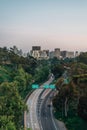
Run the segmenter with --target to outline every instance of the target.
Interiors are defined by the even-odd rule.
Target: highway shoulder
[[[58,125],[59,130],[67,130],[66,126],[65,126],[64,122],[60,121],[56,119],[55,119],[57,127]]]

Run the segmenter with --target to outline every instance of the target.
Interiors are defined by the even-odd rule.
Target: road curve
[[[37,105],[38,107],[37,103],[38,105],[38,100],[39,96],[42,92],[44,89],[43,90],[43,85],[39,88],[41,89],[36,89],[29,97],[27,100],[26,105],[27,103],[28,108],[28,112],[25,112],[24,117],[24,122],[25,130],[27,129],[25,128],[31,128],[33,130],[40,130],[40,126],[38,118]],[[51,77],[48,81],[43,84],[45,85],[46,84],[50,84],[52,82],[53,78]]]
[[[26,112],[25,117],[25,121],[26,119],[25,124],[26,122],[25,127],[27,128],[31,128],[33,130],[40,130],[37,116],[37,105],[38,97],[43,90],[44,89],[38,89],[36,90],[32,93],[27,101],[27,103],[26,103],[28,107],[28,112]]]
[[[41,107],[41,112],[40,116],[41,120],[42,130],[60,130],[58,127],[58,125],[54,118],[52,112],[53,114],[52,109],[53,111],[52,104],[50,96],[52,96],[53,92],[51,90],[48,95],[45,97]]]

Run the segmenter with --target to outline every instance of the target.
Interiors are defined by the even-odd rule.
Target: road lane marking
[[[51,118],[53,122],[55,129],[56,130],[58,130],[56,126],[55,122],[53,118],[52,109],[52,101],[51,103],[51,107],[50,108],[51,114]]]

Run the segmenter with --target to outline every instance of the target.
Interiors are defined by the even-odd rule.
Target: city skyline
[[[71,1],[67,0],[66,1],[62,0],[43,0],[45,1],[39,0],[35,0],[29,1],[31,0],[24,0],[26,1],[21,0],[17,1],[18,0],[13,1],[9,0],[1,0],[0,3],[0,47],[7,46],[9,47],[15,45],[24,51],[26,51],[30,50],[33,45],[37,46],[38,45],[45,49],[53,50],[55,48],[61,48],[61,50],[65,50],[76,51],[76,50],[81,51],[86,51],[87,49],[87,13],[86,15],[87,9],[87,2],[86,0],[80,1],[82,0],[75,0]]]

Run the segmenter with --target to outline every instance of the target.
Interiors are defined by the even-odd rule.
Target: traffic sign
[[[38,89],[39,87],[39,85],[37,84],[32,84],[32,88],[34,89]]]

